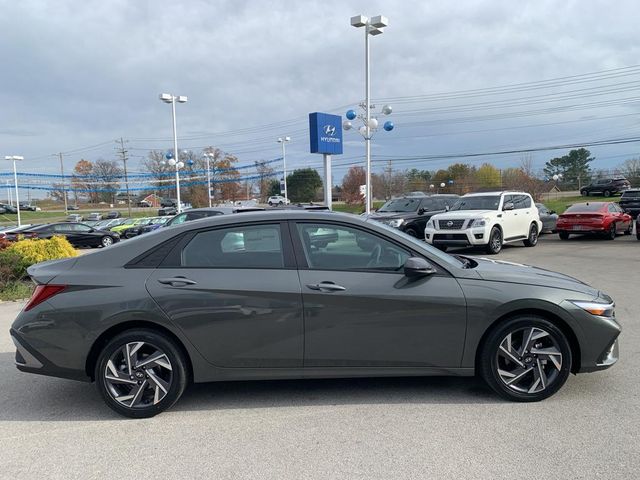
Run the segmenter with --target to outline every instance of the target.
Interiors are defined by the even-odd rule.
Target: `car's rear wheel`
[[[608,190],[604,190],[603,194],[604,194],[605,197],[609,197],[611,196],[611,192]]]
[[[489,238],[489,242],[486,246],[486,252],[489,254],[497,254],[501,251],[502,247],[502,242],[503,242],[501,230],[497,227],[493,227],[490,233]]]
[[[102,236],[100,243],[102,246],[103,247],[108,247],[114,244],[113,239],[113,238],[107,235],[103,237]]]
[[[537,245],[538,241],[538,229],[536,224],[532,223],[530,227],[528,239],[524,240],[524,243],[525,247],[533,247]]]
[[[570,235],[568,232],[564,231],[558,231],[559,237],[562,240],[568,240]]]
[[[630,222],[629,227],[624,231],[624,235],[631,235],[633,232],[633,222]]]
[[[273,202],[269,201],[268,204],[269,206],[273,206]]]
[[[415,229],[411,228],[409,228],[405,230],[405,233],[413,237],[418,238],[418,234]]]
[[[528,402],[539,401],[549,397],[558,391],[566,381],[571,370],[572,356],[569,341],[560,329],[544,318],[532,315],[526,315],[507,320],[489,333],[480,350],[477,370],[490,387],[501,396],[512,401]]]
[[[188,377],[186,363],[183,354],[174,342],[167,337],[152,330],[136,329],[123,332],[112,339],[100,352],[95,371],[95,378],[98,389],[107,405],[115,411],[125,416],[133,418],[145,418],[153,416],[171,407],[181,396],[186,386]]]
[[[615,240],[617,234],[617,230],[615,222],[612,222],[608,230],[605,235],[606,240]]]

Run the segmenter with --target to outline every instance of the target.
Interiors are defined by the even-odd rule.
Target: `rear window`
[[[579,204],[575,204],[569,207],[564,213],[587,212],[595,212],[599,211],[603,208],[604,204],[602,203],[581,203]]]

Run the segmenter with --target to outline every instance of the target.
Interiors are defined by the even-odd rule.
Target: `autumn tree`
[[[366,172],[364,168],[359,166],[351,166],[343,179],[342,186],[343,197],[346,203],[351,204],[364,204],[364,199],[360,192],[360,186],[366,184]]]
[[[71,181],[71,187],[73,190],[74,199],[77,206],[79,197],[83,197],[87,198],[89,202],[94,203],[98,201],[97,196],[95,179],[93,177],[93,162],[81,158],[76,164],[73,170],[73,175]]]
[[[260,200],[260,201],[265,202],[269,196],[274,195],[270,193],[270,186],[273,181],[273,176],[274,170],[267,161],[262,160],[260,161],[256,161],[254,162],[256,173],[258,177],[257,182]],[[278,190],[279,188],[279,182],[276,180],[278,184]],[[279,189],[277,194],[279,193]]]
[[[476,176],[477,186],[480,188],[488,189],[499,188],[501,187],[501,174],[500,170],[488,163],[483,163],[477,170],[475,176]]]

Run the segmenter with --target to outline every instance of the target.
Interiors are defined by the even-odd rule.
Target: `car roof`
[[[526,192],[520,191],[490,191],[486,192],[478,192],[468,193],[462,196],[464,197],[483,196],[499,195],[508,194],[515,194],[522,195],[520,194],[530,195]]]

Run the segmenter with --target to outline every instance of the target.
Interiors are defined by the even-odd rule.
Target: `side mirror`
[[[558,213],[554,210],[550,210],[549,213],[550,214],[552,215]]]
[[[428,261],[423,258],[419,257],[410,257],[405,261],[404,266],[404,275],[409,278],[418,278],[434,274],[436,271],[433,267]]]
[[[448,205],[445,206],[445,210],[447,213],[450,209],[450,206]]]
[[[503,205],[503,211],[507,211],[514,210],[515,206],[514,206],[513,202],[508,202]]]
[[[422,215],[424,214],[426,210],[422,207],[420,207],[417,212],[418,215]]]

